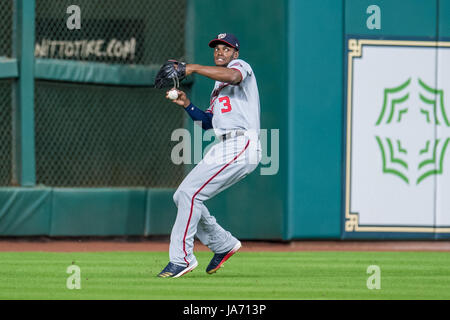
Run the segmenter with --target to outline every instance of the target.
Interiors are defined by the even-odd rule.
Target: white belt
[[[243,136],[245,135],[245,131],[241,130],[234,130],[236,131],[231,131],[227,133],[223,134],[217,137],[222,141],[224,141],[231,138],[239,136]]]

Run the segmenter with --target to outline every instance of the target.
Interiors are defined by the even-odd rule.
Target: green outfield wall
[[[261,165],[250,175],[231,188],[221,193],[206,203],[212,215],[216,216],[219,223],[240,237],[270,238],[279,239],[285,238],[284,223],[288,196],[287,179],[287,110],[287,40],[286,36],[287,2],[261,1],[239,1],[223,2],[202,0],[192,2],[195,17],[193,24],[194,59],[196,63],[213,65],[213,50],[207,46],[209,42],[216,34],[228,32],[238,35],[241,46],[240,57],[252,66],[258,83],[261,105],[261,129],[280,129],[280,161],[279,170],[276,175],[260,175]],[[196,77],[192,92],[195,103],[204,108],[209,107],[209,98],[215,82],[204,78]]]
[[[264,162],[248,177],[205,203],[221,225],[241,239],[445,239],[450,237],[450,203],[446,200],[450,185],[450,160],[446,147],[450,137],[450,18],[450,0],[282,0],[231,0],[224,2],[205,0],[136,0],[131,3],[112,0],[109,6],[100,6],[89,0],[77,1],[81,11],[81,29],[69,29],[66,24],[71,1],[31,0],[5,0],[0,3],[0,187],[0,236],[142,236],[169,235],[176,216],[172,195],[193,165],[176,165],[171,162],[171,151],[177,142],[170,139],[174,129],[187,128],[193,137],[198,131],[182,109],[175,107],[164,98],[164,92],[152,88],[155,74],[164,60],[173,58],[206,65],[213,65],[213,52],[207,43],[219,33],[235,33],[241,42],[240,57],[252,66],[258,83],[261,105],[261,127],[268,136]],[[214,81],[193,75],[181,85],[198,107],[207,108]]]
[[[340,238],[341,220],[339,213],[341,209],[342,165],[342,133],[343,127],[342,118],[343,86],[342,82],[343,40],[343,28],[344,22],[343,1],[331,0],[327,1],[289,1],[289,31],[288,58],[289,63],[288,84],[288,119],[287,126],[289,143],[288,148],[288,207],[286,228],[290,238]]]

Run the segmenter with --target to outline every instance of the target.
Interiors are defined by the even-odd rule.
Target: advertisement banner
[[[345,202],[345,232],[379,232],[450,233],[450,197],[444,197],[450,190],[450,75],[442,71],[442,66],[450,66],[450,42],[391,40],[380,40],[349,38],[347,42],[347,96],[346,179]]]
[[[40,58],[74,60],[114,63],[136,64],[140,63],[143,56],[144,46],[144,39],[143,35],[144,25],[144,21],[139,20],[121,19],[83,19],[83,27],[79,30],[69,30],[62,23],[60,19],[36,19],[36,34],[35,57]]]

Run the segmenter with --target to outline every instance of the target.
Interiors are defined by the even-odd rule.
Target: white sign
[[[347,98],[346,223],[345,228],[347,232],[359,231],[368,232],[450,232],[450,197],[442,196],[450,191],[450,74],[442,66],[450,67],[450,42],[405,41],[349,39]]]

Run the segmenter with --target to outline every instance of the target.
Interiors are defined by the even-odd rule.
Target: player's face
[[[214,59],[216,66],[221,66],[226,67],[233,59],[237,59],[238,55],[239,57],[239,52],[233,48],[223,44],[219,44],[215,46],[214,51]]]

